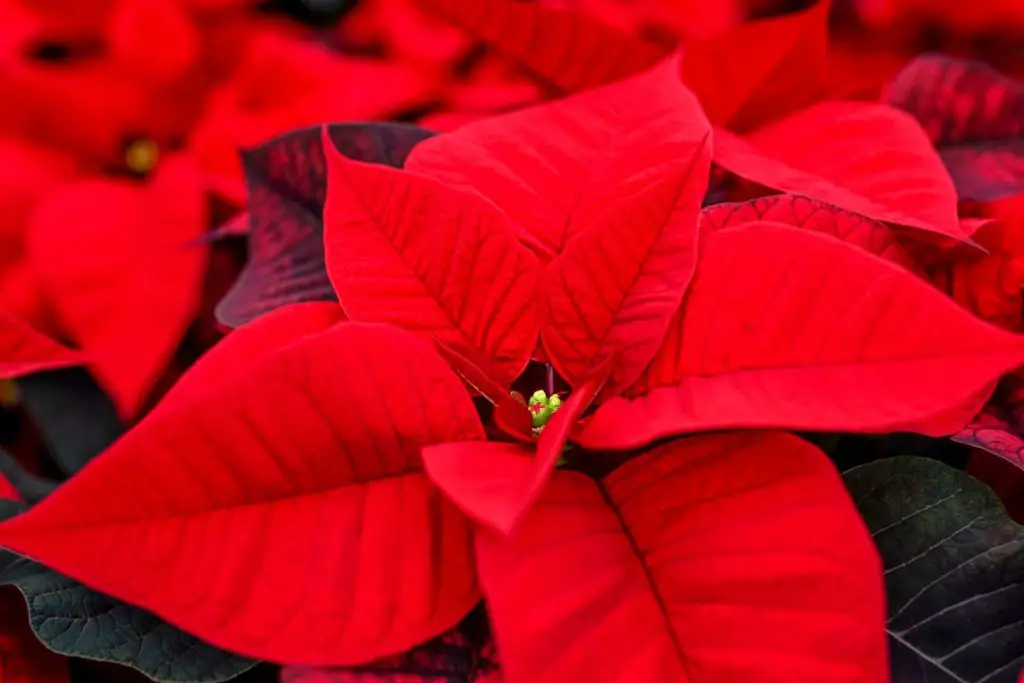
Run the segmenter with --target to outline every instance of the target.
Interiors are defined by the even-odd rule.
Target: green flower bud
[[[548,401],[548,405],[552,408],[552,411],[556,411],[560,408],[562,403],[560,398],[557,394],[553,394]]]
[[[548,401],[546,394],[543,390],[536,390],[531,396],[528,402],[528,405],[531,406],[539,404],[547,405]]]
[[[537,403],[532,405],[530,409],[533,427],[538,428],[546,424],[553,412],[551,407],[542,403]]]

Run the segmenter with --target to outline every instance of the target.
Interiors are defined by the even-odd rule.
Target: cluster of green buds
[[[527,405],[532,417],[532,423],[535,430],[539,430],[547,423],[550,418],[561,406],[561,398],[556,394],[549,396],[542,390],[537,390],[529,399]]]

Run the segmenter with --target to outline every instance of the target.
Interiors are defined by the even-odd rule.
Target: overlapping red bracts
[[[362,3],[336,28],[317,34],[255,15],[246,1],[113,0],[88,16],[77,3],[59,18],[21,7],[17,45],[59,38],[85,54],[65,70],[12,50],[0,66],[0,85],[25,105],[0,119],[8,157],[27,170],[0,179],[0,201],[10,207],[0,238],[13,247],[0,267],[0,292],[16,292],[0,318],[0,378],[86,363],[127,419],[138,417],[201,305],[211,198],[244,212],[228,233],[249,233],[250,263],[217,312],[235,330],[203,355],[120,441],[40,504],[0,526],[0,543],[232,652],[285,664],[284,680],[429,681],[443,674],[509,682],[887,682],[884,580],[871,539],[826,455],[785,430],[950,435],[1021,465],[1018,376],[1024,357],[1021,323],[1020,205],[1012,182],[935,145],[994,142],[933,133],[955,113],[911,67],[882,102],[830,102],[828,3],[738,27],[729,8],[689,31],[674,3],[557,2],[386,0]],[[438,652],[482,598],[503,666],[480,666],[476,644],[450,660]],[[549,386],[571,387],[548,422],[536,427],[521,395],[541,360]],[[323,125],[334,120],[422,117],[444,134]],[[993,90],[967,88],[952,99],[991,114],[987,131],[1015,155],[1018,131],[993,127],[1002,108],[978,104]],[[624,464],[608,474],[593,464],[610,450]],[[984,72],[1002,94],[1017,86]],[[306,126],[265,147],[268,137]]]

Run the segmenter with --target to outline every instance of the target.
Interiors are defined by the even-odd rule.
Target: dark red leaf
[[[939,149],[940,156],[955,184],[960,200],[992,201],[1024,193],[1024,136],[1010,141],[999,141],[957,146],[945,146]]]
[[[914,261],[897,240],[889,227],[877,221],[823,202],[796,195],[773,195],[739,203],[717,204],[704,209],[701,214],[701,232],[711,232],[740,226],[747,223],[764,221],[779,223],[829,235],[906,267],[913,267]]]
[[[481,634],[473,631],[484,631],[483,635],[487,637],[486,616],[479,610],[471,613],[464,623],[441,636],[401,654],[354,668],[306,667],[286,666],[281,670],[280,683],[485,683],[486,677],[497,671],[493,644],[488,641],[481,642]],[[477,627],[480,622],[484,622],[484,628]]]
[[[576,92],[624,78],[649,67],[666,54],[662,48],[629,36],[582,13],[512,0],[478,0],[474,2],[459,0],[416,0],[420,6],[433,12],[469,32],[499,53],[513,59],[546,83],[563,92]]]
[[[337,300],[328,278],[324,261],[323,208],[328,186],[321,126],[296,131],[277,138],[243,155],[249,194],[249,261],[233,288],[218,305],[217,316],[223,324],[235,327],[279,306],[304,301]],[[327,127],[332,141],[341,154],[360,161],[400,167],[413,147],[434,133],[405,124],[341,124]]]
[[[18,318],[0,308],[0,380],[6,380],[41,371],[83,364],[88,358],[77,351],[68,348],[34,329]]]
[[[920,55],[908,63],[889,85],[885,94],[885,101],[908,112],[916,118],[936,145],[968,143],[1021,137],[1024,133],[1024,84],[1005,76],[983,62],[956,58],[938,54]]]
[[[544,427],[538,440],[535,454],[520,444],[485,442],[466,442],[431,445],[423,449],[424,465],[431,480],[468,514],[482,524],[506,534],[512,533],[539,496],[563,454],[568,437],[580,418],[597,396],[609,378],[612,363],[606,361],[589,374]]]
[[[630,392],[634,398],[613,398],[600,407],[580,439],[585,446],[597,448],[632,448],[669,435],[706,430],[760,427],[782,427],[805,430],[877,433],[927,428],[934,436],[954,433],[968,418],[959,407],[977,403],[978,395],[1005,373],[1024,363],[1024,339],[981,321],[909,271],[828,236],[773,224],[751,224],[708,235],[694,282],[657,355]]]
[[[712,124],[740,132],[744,132],[809,105],[821,96],[827,84],[828,22],[831,0],[818,0],[810,8],[778,17],[743,23],[704,39],[686,41],[681,77],[698,97]]]
[[[557,472],[541,500],[513,537],[481,532],[477,538],[480,576],[509,681],[615,683],[661,683],[668,681],[731,683],[808,681],[838,683],[887,680],[884,589],[879,559],[866,529],[828,458],[808,443],[781,432],[706,436],[672,442],[634,459],[599,483],[574,472]]]
[[[955,441],[977,448],[981,448],[1002,458],[1024,470],[1024,379],[1018,373],[1007,377],[1001,384],[983,411],[953,437]]]
[[[643,74],[575,96],[472,124],[422,143],[409,155],[408,168],[437,178],[449,184],[478,191],[504,211],[518,231],[520,240],[544,261],[550,261],[610,207],[622,201],[650,179],[642,175],[647,171],[663,171],[707,136],[709,127],[693,95],[679,83],[676,61],[669,59]],[[707,172],[695,168],[695,179]]]
[[[194,164],[185,156],[164,160],[152,178],[143,185],[104,179],[85,180],[67,185],[47,197],[37,212],[28,238],[29,256],[53,302],[60,330],[90,356],[90,368],[117,406],[122,417],[133,417],[171,359],[198,309],[207,250],[194,241],[206,230],[206,202]]]
[[[789,193],[805,195],[878,220],[900,224],[965,241],[958,224],[956,191],[939,157],[918,124],[906,113],[884,105],[850,102],[827,102],[803,110],[760,129],[745,139],[719,130],[715,135],[715,161],[742,177]]]
[[[919,121],[936,145],[962,199],[989,201],[1024,192],[1024,84],[1003,75],[983,62],[953,58],[943,55],[924,55],[910,62],[894,79],[886,91],[886,101],[909,112]]]
[[[485,356],[497,374],[492,378],[505,387],[524,370],[537,341],[538,327],[535,302],[539,270],[534,256],[518,243],[504,216],[483,198],[417,174],[349,160],[328,149],[329,195],[324,210],[327,270],[346,314],[353,320],[391,323],[457,347],[468,347]]]
[[[155,613],[212,644],[260,659],[320,665],[357,665],[402,652],[456,625],[479,600],[467,520],[428,483],[419,454],[422,445],[483,438],[483,432],[469,395],[428,344],[391,326],[343,323],[261,356],[242,374],[228,353],[212,354],[196,366],[210,377],[226,364],[225,380],[194,389],[154,412],[83,471],[34,508],[0,526],[0,545],[16,550],[98,590]]]

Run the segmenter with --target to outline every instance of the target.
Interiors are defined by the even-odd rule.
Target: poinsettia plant
[[[961,296],[1006,285],[1011,239],[993,243],[986,232],[1006,222],[966,210],[964,182],[928,125],[886,103],[824,102],[824,81],[792,77],[824,49],[827,2],[782,19],[748,24],[673,52],[564,10],[493,0],[474,5],[422,0],[530,67],[551,94],[551,101],[437,134],[409,124],[340,124],[298,129],[241,155],[248,189],[248,263],[217,311],[231,332],[193,365],[148,415],[126,432],[69,350],[23,325],[6,338],[0,369],[14,377],[25,407],[70,479],[54,488],[0,452],[0,470],[24,499],[0,506],[0,580],[25,594],[35,634],[61,653],[129,664],[156,680],[213,681],[235,677],[262,660],[282,665],[282,681],[735,682],[1015,681],[1024,659],[1020,617],[1023,532],[988,488],[956,467],[964,434],[998,407],[1024,357],[1019,317],[1007,322],[1021,285],[1010,281],[1007,302]],[[743,40],[771,46],[786,68],[757,72],[725,93],[708,74],[750,73],[726,58]],[[101,427],[83,444],[70,420]],[[920,117],[892,87],[889,100]],[[991,193],[1014,187],[1001,176]]]

